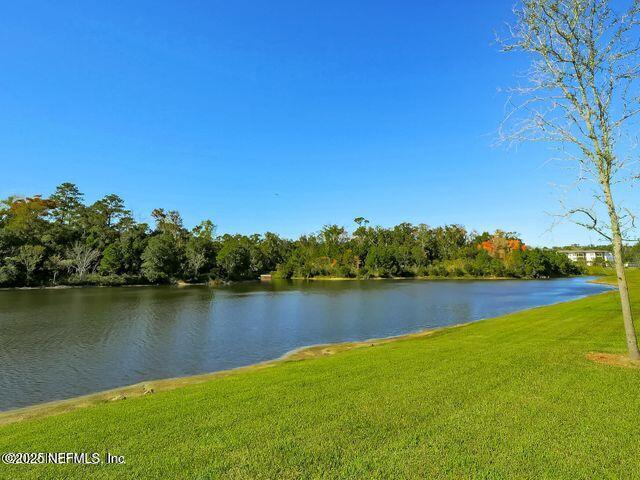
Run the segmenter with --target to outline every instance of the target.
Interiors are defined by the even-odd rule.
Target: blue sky
[[[47,193],[64,180],[77,183],[90,201],[112,192],[123,196],[139,221],[149,221],[152,208],[179,209],[189,226],[210,217],[222,232],[276,232],[289,236],[312,232],[328,222],[350,227],[355,216],[365,216],[375,224],[390,225],[404,221],[434,225],[457,223],[480,230],[502,228],[519,232],[528,244],[547,245],[598,240],[575,226],[560,226],[547,233],[552,220],[545,212],[558,211],[557,194],[549,184],[561,172],[557,167],[545,164],[549,152],[537,145],[511,150],[491,146],[507,100],[497,89],[515,84],[515,75],[525,67],[524,59],[504,56],[493,43],[493,32],[511,19],[512,0],[484,2],[386,1],[185,1],[33,2],[6,2],[0,9],[0,161],[3,173],[0,195]]]

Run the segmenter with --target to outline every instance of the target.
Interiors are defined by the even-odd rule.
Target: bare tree
[[[87,245],[77,242],[67,252],[67,259],[72,270],[82,279],[93,268],[95,268],[96,262],[99,256],[99,251],[91,248]]]
[[[502,141],[550,141],[557,147],[562,157],[578,166],[577,187],[582,191],[586,187],[590,197],[589,206],[565,207],[563,217],[600,234],[612,244],[629,356],[633,359],[640,359],[622,256],[623,242],[635,227],[633,214],[622,204],[622,188],[632,186],[637,177],[629,154],[634,142],[628,135],[631,123],[639,112],[637,79],[640,73],[638,32],[640,0],[631,0],[622,12],[615,11],[610,0],[525,0],[514,11],[517,19],[515,25],[509,27],[509,39],[497,39],[505,52],[523,52],[532,60],[525,76],[525,84],[510,90],[509,110],[500,131]]]
[[[186,256],[188,265],[192,269],[194,277],[197,277],[202,268],[207,263],[206,251],[193,248],[186,248]]]

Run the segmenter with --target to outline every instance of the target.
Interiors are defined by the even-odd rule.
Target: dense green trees
[[[216,235],[215,227],[209,219],[190,230],[186,229],[178,211],[153,210],[154,227],[136,222],[120,197],[110,194],[90,205],[85,205],[82,192],[72,183],[62,183],[50,197],[10,197],[0,202],[0,286],[75,284],[105,284],[160,283],[178,280],[201,281],[210,279],[231,280],[257,279],[260,274],[272,272],[283,278],[328,276],[365,278],[372,277],[417,276],[457,277],[468,276],[532,278],[576,274],[580,270],[563,255],[550,250],[525,249],[515,235],[502,232],[475,234],[456,224],[433,228],[405,223],[389,228],[373,226],[363,216],[355,219],[356,228],[351,234],[340,225],[327,225],[315,234],[305,235],[294,241],[282,238],[271,232],[260,235]]]
[[[467,232],[462,226],[454,225],[433,228],[423,225],[401,224],[391,228],[369,227],[365,219],[359,218],[355,221],[359,225],[351,237],[339,226],[327,226],[316,235],[304,236],[293,243],[291,255],[277,269],[282,277],[344,276],[353,277],[433,276],[438,277],[501,277],[534,278],[580,274],[580,268],[563,255],[551,250],[525,248],[512,234],[503,232],[476,234]],[[503,243],[505,248],[488,248]]]

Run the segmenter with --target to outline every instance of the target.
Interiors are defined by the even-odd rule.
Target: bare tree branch
[[[615,13],[610,0],[523,0],[520,7],[515,8],[516,23],[508,28],[509,40],[496,39],[504,51],[525,53],[531,61],[526,84],[508,90],[507,113],[498,131],[499,141],[510,144],[526,141],[545,141],[560,146],[560,151],[578,167],[576,190],[584,183],[593,187],[591,206],[563,207],[563,213],[556,215],[554,223],[560,219],[566,219],[598,234],[612,243],[621,298],[629,353],[633,358],[640,359],[632,318],[622,256],[622,244],[636,228],[635,215],[616,198],[614,188],[634,184],[640,176],[630,168],[638,163],[630,159],[629,148],[635,147],[636,141],[624,141],[631,121],[640,113],[640,94],[637,83],[640,72],[638,28],[640,24],[640,0],[631,0],[625,11]]]

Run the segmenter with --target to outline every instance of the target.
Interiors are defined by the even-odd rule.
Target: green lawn
[[[574,302],[530,310],[457,328],[444,329],[430,336],[406,339],[307,360],[285,362],[271,368],[224,377],[206,383],[116,402],[109,402],[64,414],[14,423],[0,427],[0,453],[11,451],[108,451],[126,457],[126,465],[0,466],[0,478],[531,478],[640,478],[640,369],[608,366],[586,360],[587,352],[624,352],[625,342],[615,291]],[[632,294],[640,315],[640,275],[634,272]]]

